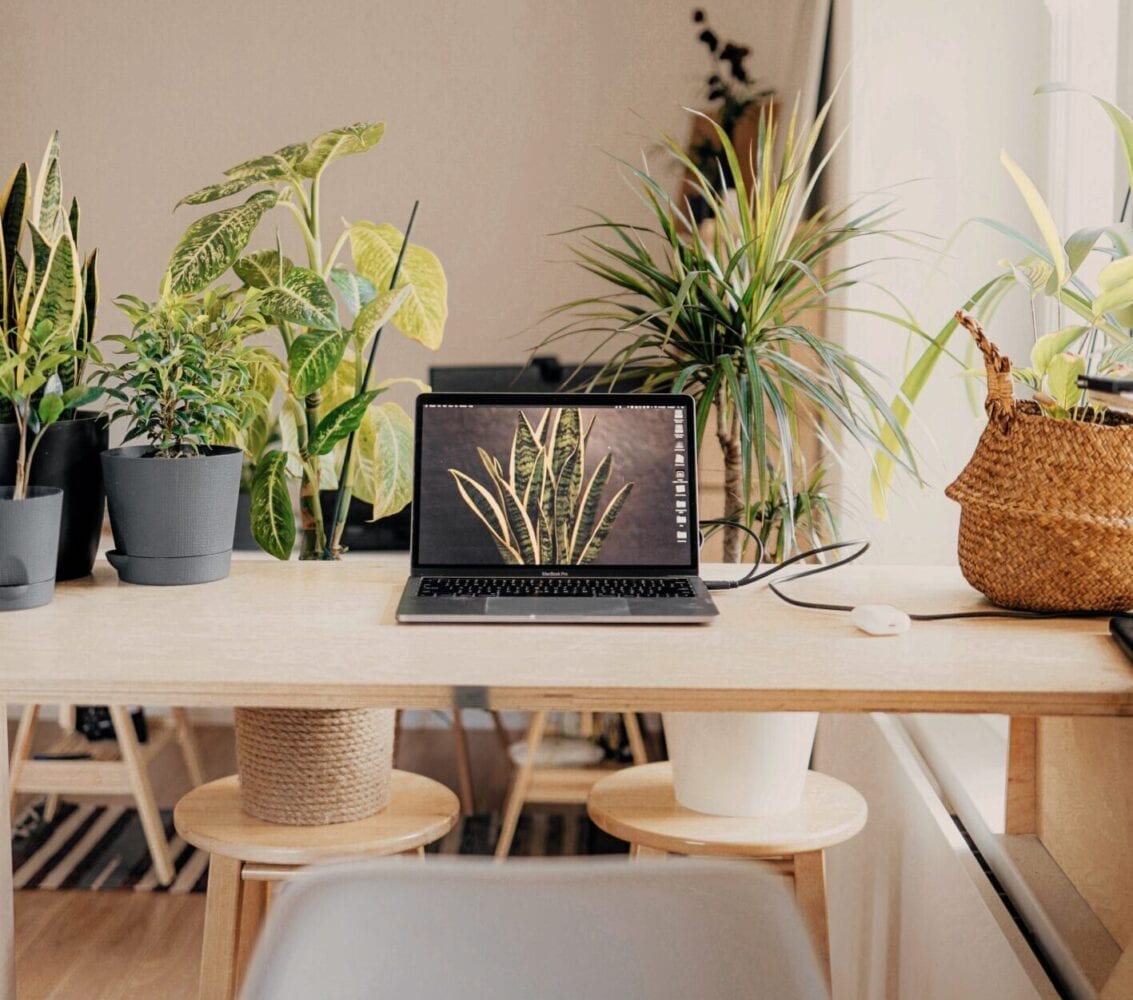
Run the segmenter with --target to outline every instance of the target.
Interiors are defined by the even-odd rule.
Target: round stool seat
[[[867,803],[856,789],[830,776],[811,771],[807,774],[801,804],[792,812],[766,817],[724,817],[695,812],[680,805],[674,797],[671,763],[663,762],[625,768],[599,780],[593,787],[588,798],[588,811],[593,822],[609,834],[631,843],[671,853],[756,858],[783,857],[821,850],[850,839],[864,827],[868,813]]]
[[[456,795],[444,785],[418,774],[393,770],[390,805],[371,817],[351,822],[314,826],[293,826],[269,823],[245,813],[241,807],[238,777],[233,775],[197,787],[181,798],[174,809],[174,824],[182,839],[211,854],[251,863],[301,866],[328,860],[362,856],[385,856],[410,851],[439,839],[455,825],[460,809]]]

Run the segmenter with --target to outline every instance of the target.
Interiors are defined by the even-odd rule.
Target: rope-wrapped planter
[[[972,335],[983,356],[987,373],[987,425],[967,466],[945,494],[960,504],[959,562],[966,581],[999,606],[1046,611],[1123,610],[1133,608],[1133,419],[1122,413],[1082,408],[1073,420],[1045,417],[1036,403],[1014,400],[1010,361],[989,341],[975,319],[962,312],[956,318]]]
[[[321,825],[354,821],[373,815],[389,804],[393,757],[395,711],[390,709],[349,709],[309,710],[237,708],[235,715],[236,741],[242,804],[246,812],[265,821],[288,825]]]

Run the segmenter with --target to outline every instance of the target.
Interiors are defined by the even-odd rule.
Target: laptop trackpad
[[[515,615],[533,615],[555,617],[563,617],[581,615],[616,615],[629,613],[628,601],[624,598],[606,597],[575,598],[571,597],[540,598],[536,597],[504,597],[495,596],[486,598],[486,609],[488,613]]]

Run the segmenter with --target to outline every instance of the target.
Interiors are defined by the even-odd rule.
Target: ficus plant
[[[98,298],[96,250],[82,260],[77,247],[81,211],[76,198],[65,208],[60,167],[58,133],[50,138],[33,188],[27,163],[17,167],[0,198],[0,421],[15,422],[19,431],[14,499],[26,498],[35,451],[47,428],[98,397],[100,390],[86,382],[87,361],[101,359],[92,339]]]
[[[842,264],[848,246],[887,231],[885,207],[824,206],[808,210],[817,183],[838,142],[813,169],[812,161],[830,106],[826,104],[808,130],[800,126],[797,108],[784,129],[767,106],[755,146],[741,154],[720,124],[710,122],[722,152],[714,175],[702,170],[674,137],[663,137],[667,154],[687,178],[680,195],[673,195],[647,170],[625,164],[648,221],[636,225],[606,218],[568,233],[576,265],[605,282],[606,292],[565,303],[548,314],[562,324],[545,336],[540,347],[568,338],[586,338],[592,346],[586,362],[604,353],[609,359],[588,387],[600,388],[628,375],[641,379],[641,390],[683,392],[695,397],[698,453],[706,433],[715,433],[725,458],[724,517],[763,530],[781,541],[771,556],[782,559],[798,547],[798,539],[827,530],[830,511],[816,479],[821,464],[808,463],[803,437],[815,434],[833,450],[839,435],[867,450],[877,448],[915,474],[915,459],[901,423],[879,389],[880,373],[843,345],[825,338],[812,322],[817,313],[836,307],[831,297],[859,281],[868,258],[858,249],[862,264]],[[724,528],[724,558],[736,562],[742,554],[741,532],[732,526]],[[689,207],[694,196],[708,206],[707,218],[698,225]],[[741,168],[741,156],[751,156],[755,181],[750,187]]]
[[[1013,239],[1025,252],[1019,260],[1001,259],[998,273],[972,293],[962,307],[986,325],[1007,296],[1020,291],[1031,301],[1032,345],[1028,366],[1014,368],[1012,374],[1021,395],[1030,397],[1045,416],[1094,422],[1107,419],[1102,411],[1086,405],[1084,394],[1077,384],[1078,376],[1088,373],[1124,375],[1133,364],[1133,226],[1125,222],[1083,228],[1063,239],[1036,184],[1005,150],[1000,161],[1020,193],[1034,224],[1034,233],[1024,233],[997,220],[982,218],[975,221]],[[893,406],[902,427],[907,424],[911,404],[920,396],[940,359],[945,355],[959,323],[952,316],[934,336],[923,335],[930,342],[909,368]],[[1115,129],[1131,185],[1133,181],[1133,118],[1120,108],[1100,98],[1094,98]],[[872,492],[875,509],[882,513],[894,469],[885,448],[876,454]],[[1083,276],[1083,266],[1092,258],[1101,264],[1095,289]],[[1067,89],[1060,84],[1041,86],[1035,93],[1045,94]],[[1049,327],[1042,324],[1043,303],[1055,320]],[[883,431],[883,443],[890,448],[894,440],[892,429]],[[983,375],[983,368],[968,370],[974,376]]]
[[[587,478],[586,447],[596,417],[583,429],[578,407],[547,409],[533,427],[525,414],[520,412],[506,466],[482,448],[476,449],[489,481],[488,487],[466,472],[453,468],[448,470],[462,499],[485,527],[506,564],[519,565],[587,565],[595,561],[634,485],[628,482],[618,488],[603,509],[602,498],[613,469],[613,455],[607,451]]]
[[[430,350],[440,347],[447,315],[447,282],[438,258],[390,224],[365,221],[346,223],[329,244],[320,211],[322,182],[327,168],[340,158],[373,150],[384,134],[384,124],[367,122],[325,132],[309,142],[291,144],[225,170],[223,180],[184,197],[178,206],[207,204],[240,195],[244,201],[195,220],[177,244],[169,263],[172,292],[182,295],[203,289],[231,268],[244,285],[236,294],[256,295],[256,309],[279,335],[279,358],[274,370],[278,402],[270,402],[246,437],[247,451],[256,464],[252,477],[252,532],[263,549],[281,559],[289,558],[295,539],[295,522],[288,482],[299,479],[300,559],[333,558],[339,554],[342,523],[325,525],[318,490],[337,487],[348,440],[353,436],[353,461],[342,486],[346,502],[351,493],[371,504],[374,519],[400,510],[411,499],[412,423],[400,406],[377,398],[398,378],[369,383],[367,357],[386,322]],[[300,263],[285,257],[277,231],[269,246],[248,253],[249,244],[270,213],[287,215],[302,241],[306,257]],[[339,261],[349,245],[350,265]]]
[[[130,335],[105,338],[118,345],[118,363],[106,367],[100,377],[113,404],[107,409],[111,419],[125,418],[129,427],[123,443],[146,438],[155,458],[180,458],[198,454],[202,450],[240,437],[265,406],[257,387],[257,375],[268,361],[266,353],[247,346],[244,340],[264,330],[263,319],[254,309],[254,299],[234,296],[227,288],[213,288],[192,296],[172,296],[168,275],[164,278],[159,300],[151,303],[130,295],[119,296],[116,303],[134,324]]]

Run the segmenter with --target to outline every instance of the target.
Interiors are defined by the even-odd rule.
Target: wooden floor
[[[17,891],[15,906],[18,997],[22,1000],[170,1000],[195,997],[204,910],[204,894],[169,895],[164,893],[59,891]],[[445,729],[405,729],[399,749],[398,766],[431,776],[456,788],[451,734]],[[500,808],[509,772],[494,733],[470,729],[468,736],[479,809]],[[235,762],[231,728],[207,727],[198,730],[208,778],[234,772]],[[188,779],[172,747],[154,764],[153,773],[159,805],[169,808],[188,787]]]

